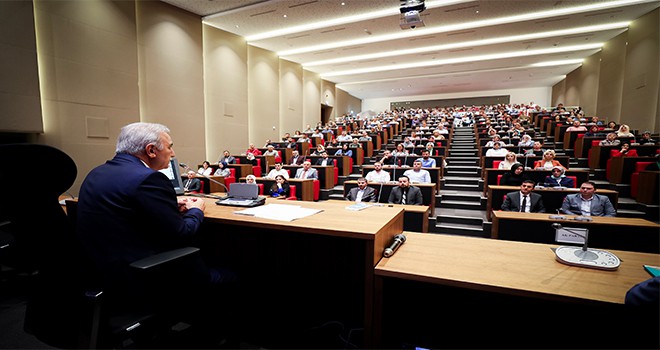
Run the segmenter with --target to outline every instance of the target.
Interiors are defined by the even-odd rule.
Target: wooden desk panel
[[[329,155],[329,158],[337,160],[337,165],[339,172],[339,176],[347,176],[351,174],[352,170],[350,165],[351,157],[345,156],[335,156]],[[321,158],[321,156],[309,156],[307,157],[313,165],[317,160]]]
[[[241,280],[240,289],[241,300],[245,300],[245,314],[259,316],[246,318],[246,334],[255,337],[265,347],[290,347],[288,343],[268,342],[273,337],[282,337],[282,341],[300,341],[289,334],[300,334],[330,319],[339,319],[348,321],[360,328],[364,327],[364,341],[361,348],[372,348],[374,266],[380,261],[384,250],[391,242],[393,236],[402,232],[404,210],[397,208],[376,208],[372,210],[352,211],[345,209],[346,203],[330,201],[318,202],[289,202],[268,198],[266,204],[290,204],[323,211],[314,215],[289,222],[233,214],[238,208],[215,205],[213,199],[206,199],[205,219],[203,226],[203,250],[210,260],[214,258],[239,271]],[[321,304],[310,307],[310,300],[325,300]]]
[[[596,146],[592,146],[591,151],[589,158],[589,166],[591,170],[600,169],[606,169],[607,160],[610,159],[611,150],[619,150],[621,147],[621,145],[613,146],[602,146],[598,145]],[[632,145],[629,149],[635,149],[639,156],[654,156],[656,151],[660,146],[654,145]],[[622,144],[626,142],[630,142],[630,138],[620,138]]]
[[[362,210],[369,210],[373,208],[383,208],[383,210],[387,210],[386,208],[404,209],[404,225],[403,229],[407,231],[427,233],[428,231],[428,219],[431,212],[429,206],[423,205],[411,205],[389,204],[387,205],[370,207]],[[340,203],[343,203],[346,207],[355,202],[344,200],[330,199],[329,201]]]
[[[611,158],[610,163],[610,168],[609,175],[607,179],[612,183],[619,184],[630,184],[631,180],[631,175],[635,170],[635,164],[638,162],[654,162],[656,158],[652,157],[630,157],[626,156],[624,157],[615,157]]]
[[[555,230],[551,224],[557,222],[566,227],[589,228],[589,246],[604,249],[616,249],[640,252],[655,253],[660,253],[660,225],[644,219],[615,217],[592,217],[593,222],[583,222],[572,220],[576,215],[564,215],[569,219],[565,220],[549,219],[549,213],[522,213],[516,212],[494,211],[492,215],[492,222],[491,237],[495,239],[511,240],[538,243],[555,243]]]
[[[228,167],[236,169],[236,177],[239,178],[245,177],[250,174],[253,174],[253,166],[250,164],[228,164]]]
[[[659,191],[658,187],[660,180],[660,171],[643,171],[639,173],[638,182],[638,186],[637,201],[644,204],[651,205],[658,205],[660,201],[659,200]]]
[[[562,190],[549,187],[548,188],[534,189],[533,192],[541,194],[546,213],[552,214],[557,212],[557,210],[561,208],[562,202],[566,195],[571,194],[580,193],[579,188],[566,189]],[[504,200],[503,197],[510,192],[519,191],[521,187],[515,186],[505,186],[489,185],[488,189],[487,210],[487,219],[491,221],[491,212],[499,210]],[[605,189],[598,189],[595,193],[607,196],[612,203],[615,209],[618,207],[618,192],[616,191]]]

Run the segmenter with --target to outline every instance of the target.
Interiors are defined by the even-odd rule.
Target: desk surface
[[[552,250],[556,245],[494,240],[489,239],[446,235],[429,235],[406,232],[407,240],[392,257],[382,259],[376,267],[376,275],[486,291],[550,299],[623,304],[626,293],[632,286],[651,277],[643,268],[643,264],[660,265],[660,255],[610,250],[623,260],[617,271],[604,271],[570,266],[558,263]]]

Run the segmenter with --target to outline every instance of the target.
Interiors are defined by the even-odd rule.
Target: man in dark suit
[[[211,310],[214,304],[199,296],[212,289],[235,279],[235,273],[209,268],[200,258],[192,259],[165,276],[168,281],[151,279],[147,282],[137,271],[129,266],[134,261],[162,252],[190,245],[204,218],[205,201],[197,198],[184,198],[178,199],[171,182],[165,174],[158,171],[167,168],[175,154],[168,128],[159,124],[138,122],[123,127],[118,138],[114,158],[90,171],[82,184],[77,208],[77,232],[86,253],[92,260],[105,289],[124,303],[149,304],[166,309],[191,307],[190,303],[205,310]],[[186,288],[172,288],[173,285],[186,285]],[[139,294],[146,297],[136,299]]]
[[[303,163],[304,159],[303,158],[305,157],[300,156],[298,150],[293,150],[291,159],[289,161],[289,165],[300,165]]]
[[[423,205],[423,197],[421,191],[418,187],[412,186],[410,185],[410,181],[408,177],[404,175],[399,177],[399,186],[393,188],[388,199],[388,203],[400,204],[404,204]]]
[[[376,202],[377,198],[377,195],[375,190],[367,185],[367,180],[363,177],[357,178],[357,185],[359,186],[350,189],[345,198],[346,200],[358,202]]]
[[[184,181],[184,191],[185,193],[196,192],[201,192],[201,184],[200,180],[196,178],[196,174],[194,171],[190,170],[187,174],[188,179]]]
[[[321,158],[320,158],[316,161],[316,165],[325,166],[330,166],[334,165],[334,160],[328,157],[328,155],[326,151],[323,151],[321,154]]]
[[[504,211],[528,212],[535,213],[541,213],[546,212],[542,202],[542,196],[536,193],[532,193],[535,183],[531,180],[524,180],[520,187],[520,191],[512,192],[507,194],[501,208]]]

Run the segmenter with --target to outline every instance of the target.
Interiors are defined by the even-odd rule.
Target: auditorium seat
[[[234,168],[229,168],[230,172],[230,174],[229,176],[224,178],[224,182],[226,187],[229,188],[231,184],[236,182],[236,173],[235,175],[236,169]]]
[[[204,193],[204,187],[205,183],[204,180],[200,180],[200,190],[198,191],[191,191],[191,193],[196,193],[196,194],[200,193]]]
[[[631,181],[630,194],[632,198],[637,198],[638,187],[639,175],[640,172],[645,170],[647,166],[654,163],[652,162],[636,162],[635,165],[635,169],[633,173],[631,175]]]
[[[492,168],[497,168],[495,169],[499,168],[499,164],[503,161],[501,160],[494,160],[492,166]]]
[[[497,185],[500,185],[500,182],[503,175],[501,174],[497,176]]]
[[[337,159],[333,159],[333,163],[334,167],[333,171],[334,173],[334,185],[337,185],[338,183],[338,175],[339,173],[337,163],[338,163]]]
[[[260,183],[256,185],[259,187],[259,195],[263,195],[264,191],[264,184]]]
[[[578,186],[577,176],[565,176],[568,178],[572,179],[574,183],[574,184],[573,188],[577,188]]]
[[[297,200],[296,191],[296,186],[294,185],[290,185],[290,192],[289,197],[286,198],[286,200]]]
[[[253,175],[254,175],[259,178],[260,177],[262,176],[261,159],[257,158],[257,165],[255,166],[253,166]]]

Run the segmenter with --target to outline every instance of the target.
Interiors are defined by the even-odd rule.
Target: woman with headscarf
[[[510,171],[503,174],[499,184],[503,186],[520,186],[524,180],[528,179],[527,175],[524,172],[524,167],[521,163],[517,163],[512,166]]]
[[[556,166],[552,168],[551,174],[546,177],[544,181],[544,187],[560,187],[573,188],[575,187],[574,180],[565,176],[565,168],[560,166]]]

